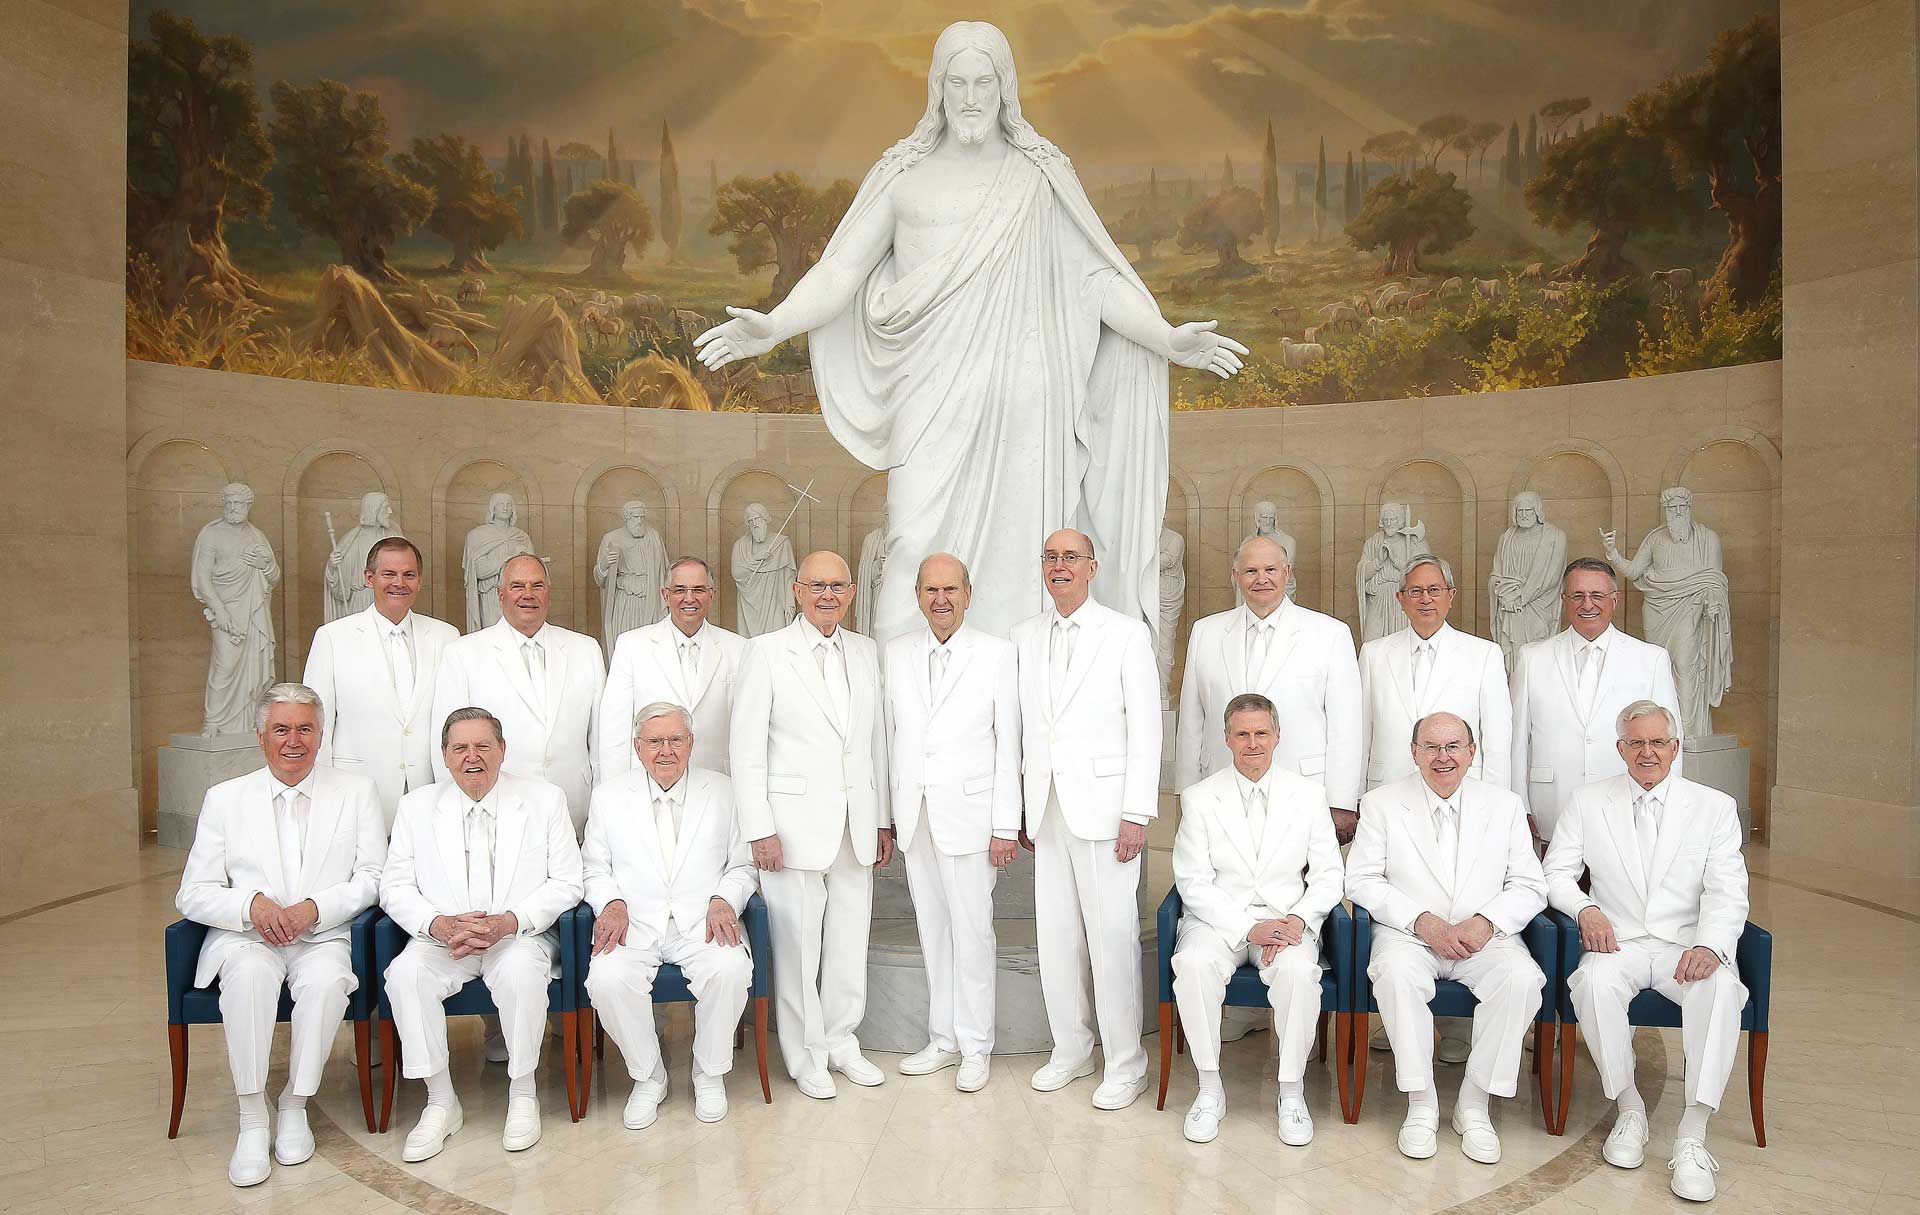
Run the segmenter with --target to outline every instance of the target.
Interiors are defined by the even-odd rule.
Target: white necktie
[[[937,691],[943,679],[949,655],[943,645],[935,645],[930,652],[930,689]]]
[[[493,901],[493,842],[492,833],[493,815],[489,808],[482,805],[474,805],[469,808],[466,818],[466,844],[468,867],[469,899],[474,905],[472,909],[490,913]]]
[[[1248,798],[1246,807],[1250,836],[1256,853],[1262,848],[1267,814],[1267,797],[1264,790],[1255,787]]]
[[[535,703],[544,710],[545,698],[546,671],[543,648],[537,640],[529,639],[523,646],[523,656],[533,691]]]
[[[1412,685],[1415,697],[1420,698],[1431,669],[1433,657],[1433,646],[1431,640],[1416,640],[1414,647],[1412,669]]]
[[[1444,880],[1451,890],[1457,865],[1458,851],[1457,811],[1451,803],[1442,800],[1433,811],[1434,830]]]
[[[823,639],[815,646],[815,657],[828,691],[837,722],[843,726],[848,725],[848,711],[849,689],[843,659],[838,647],[828,639]]]
[[[1245,682],[1248,689],[1253,689],[1257,687],[1264,669],[1273,631],[1273,625],[1266,621],[1257,621],[1253,628],[1252,644],[1249,648],[1249,656],[1247,677]]]
[[[687,696],[691,700],[696,692],[699,663],[699,642],[689,639],[683,639],[679,644],[679,659]]]
[[[1591,714],[1597,692],[1602,658],[1601,651],[1591,642],[1585,642],[1578,653],[1577,662],[1579,668],[1578,691],[1579,708],[1583,715]]]
[[[1075,632],[1078,625],[1068,620],[1056,621],[1052,642],[1051,667],[1050,672],[1055,692],[1063,691],[1071,663]]]
[[[654,799],[655,824],[660,844],[664,872],[671,876],[677,848],[677,826],[674,818],[671,798],[663,794]]]
[[[1635,798],[1635,816],[1641,866],[1650,889],[1652,878],[1652,867],[1658,832],[1657,808],[1660,802],[1649,793],[1645,793]]]
[[[297,789],[284,789],[275,799],[277,836],[285,888],[278,892],[282,897],[283,905],[297,901],[304,841],[305,813],[305,796]]]
[[[415,687],[413,664],[404,628],[396,626],[388,631],[389,651],[394,687],[398,701],[404,707],[412,704]]]

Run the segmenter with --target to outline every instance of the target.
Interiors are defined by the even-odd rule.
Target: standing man
[[[692,1083],[697,1120],[718,1123],[728,1112],[724,1079],[733,1065],[733,1035],[751,990],[753,968],[739,918],[756,886],[750,854],[735,819],[731,783],[725,775],[691,767],[695,738],[688,712],[667,701],[644,705],[631,719],[638,766],[596,787],[582,852],[586,899],[596,914],[586,987],[636,1082],[623,1113],[624,1126],[635,1131],[651,1126],[668,1089],[668,1076],[659,1048],[652,997],[654,978],[663,962],[679,966],[695,998]]]
[[[1681,749],[1681,723],[1669,708],[1643,699],[1628,705],[1616,716],[1617,747],[1629,772],[1578,789],[1563,812],[1544,866],[1552,905],[1578,920],[1585,952],[1568,985],[1605,1095],[1617,1105],[1616,1123],[1602,1150],[1605,1161],[1620,1168],[1639,1168],[1649,1134],[1645,1103],[1635,1085],[1635,1055],[1627,1008],[1636,994],[1652,988],[1681,1007],[1686,1102],[1669,1165],[1673,1193],[1699,1203],[1715,1198],[1717,1163],[1704,1146],[1709,1116],[1719,1108],[1734,1061],[1747,994],[1733,962],[1748,910],[1748,880],[1735,801],[1723,793],[1682,778],[1673,768]],[[1579,888],[1583,869],[1591,873],[1591,892]]]
[[[482,708],[464,707],[449,713],[441,729],[443,763],[453,776],[440,784],[410,793],[402,800],[380,889],[381,907],[413,938],[384,972],[406,1078],[425,1080],[428,1102],[403,1147],[402,1159],[412,1164],[435,1156],[464,1123],[450,1070],[444,1001],[477,976],[485,982],[504,1028],[509,1084],[502,1145],[509,1153],[531,1147],[542,1135],[535,1080],[547,1027],[549,981],[559,975],[557,921],[583,894],[581,859],[562,791],[547,782],[504,774],[506,744],[500,720]]]
[[[318,762],[372,778],[378,790],[386,828],[390,831],[401,795],[434,783],[434,743],[439,724],[429,719],[441,653],[460,636],[452,625],[411,611],[421,584],[423,563],[417,546],[403,537],[392,536],[376,541],[368,551],[362,578],[372,602],[365,609],[321,626],[308,652],[304,680],[319,696],[325,712]]]
[[[1525,1036],[1540,1006],[1545,977],[1519,938],[1524,927],[1546,904],[1546,885],[1517,796],[1467,776],[1476,756],[1472,733],[1464,720],[1441,711],[1416,722],[1411,745],[1420,773],[1371,791],[1363,799],[1358,833],[1348,858],[1346,894],[1373,916],[1372,958],[1368,972],[1392,1046],[1398,1088],[1409,1095],[1409,1111],[1399,1135],[1399,1149],[1411,1159],[1428,1159],[1437,1151],[1438,1094],[1433,1081],[1433,1016],[1428,1006],[1439,978],[1463,983],[1479,1002],[1473,1017],[1471,1046],[1451,1122],[1466,1157],[1485,1165],[1500,1161],[1500,1141],[1488,1114],[1489,1095],[1514,1096]]]
[[[1626,772],[1611,725],[1617,712],[1631,702],[1647,698],[1680,714],[1671,661],[1665,649],[1633,638],[1611,627],[1620,599],[1615,572],[1606,561],[1580,557],[1569,563],[1562,577],[1562,599],[1570,626],[1549,639],[1522,647],[1512,675],[1513,743],[1510,759],[1514,790],[1528,808],[1535,835],[1549,842],[1563,807],[1577,788]]]
[[[269,1176],[269,1111],[265,1090],[281,988],[285,984],[293,1000],[287,1086],[281,1094],[271,1154],[284,1167],[310,1159],[315,1145],[305,1114],[356,984],[349,952],[349,921],[375,902],[387,840],[376,791],[365,777],[316,765],[323,735],[321,698],[303,685],[283,683],[270,686],[258,698],[255,721],[266,767],[216,785],[206,795],[175,903],[182,915],[209,928],[201,947],[193,984],[203,988],[219,981],[221,1018],[239,1107],[240,1132],[229,1165],[229,1181],[238,1188],[259,1184]]]
[[[923,559],[916,576],[917,598],[927,627],[896,637],[885,646],[884,663],[891,780],[891,810],[912,896],[929,982],[929,1045],[900,1062],[903,1075],[923,1075],[957,1064],[956,1088],[976,1092],[988,1082],[994,1031],[997,952],[991,899],[997,871],[1013,861],[1020,824],[1020,711],[1017,655],[1011,643],[964,624],[972,590],[964,563],[947,553]]]
[[[792,623],[752,639],[743,660],[731,727],[731,746],[737,815],[752,852],[768,907],[779,1040],[786,1068],[804,1094],[824,1100],[837,1095],[830,1069],[865,1087],[883,1083],[884,1073],[862,1055],[855,1031],[864,1018],[873,869],[889,862],[895,845],[887,803],[887,745],[878,653],[872,641],[841,627],[853,599],[853,578],[841,556],[822,550],[801,561],[791,590],[802,615]]]
[[[715,600],[714,575],[706,562],[697,557],[681,557],[671,564],[662,593],[666,618],[621,635],[615,645],[599,711],[595,760],[599,780],[608,781],[636,766],[631,734],[635,709],[654,701],[668,701],[691,710],[693,728],[701,739],[701,767],[724,774],[730,771],[728,744],[734,691],[739,665],[746,649],[746,638],[711,623],[708,617]]]
[[[1149,627],[1089,599],[1097,567],[1091,539],[1082,532],[1064,528],[1047,537],[1040,566],[1051,607],[1015,626],[1012,639],[1018,651],[1027,830],[1035,842],[1036,931],[1043,994],[1053,1039],[1052,1058],[1031,1077],[1036,1091],[1051,1092],[1093,1072],[1094,1020],[1105,1052],[1105,1075],[1092,1097],[1097,1109],[1116,1110],[1129,1106],[1148,1085],[1146,1055],[1140,1044],[1142,1005],[1138,889],[1147,825],[1156,816],[1162,727],[1156,665]],[[1094,1007],[1087,1006],[1089,968]]]
[[[1311,1142],[1314,1126],[1304,1098],[1304,1071],[1320,1014],[1320,933],[1325,916],[1342,897],[1343,871],[1323,786],[1273,764],[1279,715],[1267,697],[1245,692],[1228,703],[1223,731],[1235,763],[1182,791],[1182,814],[1173,852],[1174,876],[1184,907],[1172,962],[1175,995],[1199,1080],[1199,1092],[1183,1127],[1189,1141],[1211,1142],[1227,1109],[1219,1071],[1222,1005],[1229,980],[1243,961],[1258,967],[1272,1006],[1278,1040],[1279,1136],[1290,1147]]]

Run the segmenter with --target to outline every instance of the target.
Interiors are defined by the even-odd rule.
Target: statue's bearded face
[[[1272,533],[1277,530],[1277,512],[1269,510],[1260,510],[1255,513],[1255,533],[1263,535]]]
[[[768,530],[768,518],[762,514],[755,513],[747,516],[747,528],[755,543],[763,543],[767,540]]]
[[[1538,521],[1537,509],[1530,503],[1520,501],[1514,508],[1514,524],[1522,529],[1533,527]]]
[[[983,51],[968,49],[957,54],[949,61],[943,80],[943,108],[948,125],[962,145],[983,143],[999,119],[1001,100],[1001,84],[991,61]]]
[[[628,507],[624,513],[624,523],[626,530],[631,537],[638,538],[644,533],[646,526],[646,512],[644,506],[636,504]]]
[[[1675,502],[1667,505],[1662,509],[1667,528],[1674,539],[1684,541],[1690,538],[1692,529],[1691,509],[1688,503]]]
[[[238,524],[247,521],[253,499],[238,495],[231,495],[223,498],[223,520],[230,524]]]

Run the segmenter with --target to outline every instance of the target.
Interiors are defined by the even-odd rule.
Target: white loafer
[[[538,1103],[535,1098],[509,1098],[501,1145],[506,1151],[515,1152],[526,1150],[538,1142],[542,1132]]]
[[[958,1091],[970,1093],[979,1091],[986,1086],[990,1078],[990,1057],[984,1053],[964,1057],[956,1075],[955,1086]]]
[[[1637,1111],[1626,1111],[1618,1114],[1614,1125],[1603,1146],[1603,1159],[1612,1166],[1624,1169],[1637,1169],[1644,1163],[1644,1149],[1649,1137],[1648,1121],[1644,1113]]]
[[[1403,1155],[1411,1159],[1422,1160],[1432,1158],[1437,1150],[1438,1110],[1410,1109],[1398,1135],[1398,1148]]]
[[[275,1161],[284,1166],[294,1166],[305,1162],[313,1156],[316,1148],[304,1108],[278,1110],[273,1146]]]
[[[1201,1093],[1196,1098],[1185,1117],[1183,1125],[1183,1133],[1188,1141],[1196,1143],[1209,1143],[1217,1137],[1220,1123],[1226,1110],[1224,1098],[1207,1093]]]
[[[948,1067],[957,1066],[961,1061],[961,1055],[956,1051],[945,1050],[933,1044],[929,1045],[901,1060],[897,1068],[902,1075],[915,1076],[931,1074]]]
[[[268,1178],[271,1168],[269,1157],[270,1135],[265,1128],[240,1131],[229,1164],[228,1175],[230,1183],[235,1187],[244,1188],[260,1184]]]
[[[797,1077],[795,1083],[799,1090],[808,1097],[820,1100],[834,1099],[837,1095],[837,1090],[830,1074],[825,1070]]]
[[[856,1049],[839,1060],[830,1059],[828,1064],[829,1070],[839,1072],[857,1085],[865,1087],[875,1087],[884,1083],[884,1072],[868,1060]]]
[[[1313,1122],[1304,1100],[1297,1098],[1281,1098],[1278,1107],[1278,1134],[1281,1141],[1288,1146],[1302,1147],[1311,1143],[1314,1132]]]
[[[1676,1196],[1691,1202],[1707,1202],[1713,1200],[1718,1192],[1714,1175],[1719,1169],[1718,1162],[1698,1139],[1682,1138],[1675,1141],[1673,1158],[1668,1165],[1671,1173],[1670,1188]]]
[[[1456,1109],[1451,1120],[1452,1130],[1461,1137],[1461,1148],[1464,1155],[1478,1163],[1487,1164],[1497,1164],[1501,1158],[1501,1147],[1498,1135],[1489,1118],[1485,1113],[1464,1114]]]
[[[692,1075],[696,1119],[704,1123],[718,1123],[726,1117],[728,1106],[724,1076],[706,1076],[696,1068]]]
[[[1147,1076],[1143,1076],[1133,1083],[1107,1082],[1097,1086],[1092,1098],[1094,1108],[1105,1111],[1117,1111],[1128,1107],[1145,1091],[1149,1082]]]
[[[645,1080],[636,1082],[623,1110],[623,1125],[630,1130],[641,1130],[653,1124],[657,1117],[658,1106],[665,1099],[669,1087],[666,1073],[663,1066],[655,1075]]]
[[[424,1108],[416,1127],[408,1135],[403,1146],[402,1161],[409,1163],[416,1163],[432,1158],[440,1152],[448,1139],[462,1129],[464,1121],[462,1107],[456,1104],[450,1107],[430,1105]]]
[[[1036,1071],[1031,1078],[1031,1088],[1041,1092],[1052,1092],[1063,1088],[1076,1080],[1093,1074],[1094,1064],[1092,1058],[1088,1057],[1076,1063],[1063,1063],[1051,1061]]]

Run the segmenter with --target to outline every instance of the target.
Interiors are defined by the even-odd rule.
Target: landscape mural
[[[933,37],[958,16],[995,21],[1013,42],[1026,116],[1069,155],[1109,229],[1172,320],[1216,318],[1256,356],[1230,383],[1175,368],[1174,408],[1222,408],[1381,399],[1555,385],[1776,359],[1780,353],[1780,67],[1777,5],[1741,0],[1323,0],[1236,7],[1172,0],[855,4],[821,0],[467,0],[136,3],[129,49],[127,339],[129,357],[205,368],[428,391],[626,406],[800,412],[816,410],[804,341],[714,374],[695,363],[690,341],[731,303],[768,307],[814,263],[868,166],[919,117]]]

